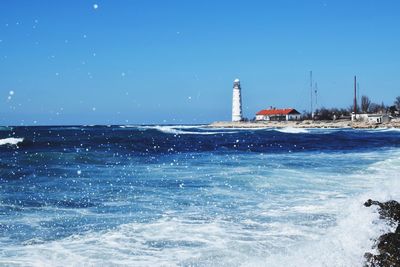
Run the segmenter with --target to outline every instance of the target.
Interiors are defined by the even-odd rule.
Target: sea
[[[94,126],[70,126],[0,127],[0,266],[312,266],[363,266],[365,252],[376,253],[375,241],[376,237],[396,227],[380,219],[376,208],[362,206],[367,199],[383,201],[394,199],[400,201],[400,131],[396,129],[301,129],[291,128],[263,129],[209,128],[203,125],[122,125]]]

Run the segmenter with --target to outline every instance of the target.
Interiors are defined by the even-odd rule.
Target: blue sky
[[[233,80],[238,77],[241,81],[245,117],[253,118],[256,111],[270,106],[295,108],[301,111],[309,109],[309,70],[313,71],[315,81],[318,85],[318,105],[328,107],[349,107],[352,101],[353,76],[357,74],[361,93],[369,96],[374,102],[392,104],[396,96],[400,94],[400,1],[295,1],[183,1],[140,0],[122,1],[30,1],[4,0],[0,3],[0,125],[61,124],[192,123],[202,123],[230,119]]]

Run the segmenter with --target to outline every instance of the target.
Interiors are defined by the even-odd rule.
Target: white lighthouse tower
[[[234,122],[241,121],[242,119],[242,110],[241,91],[240,83],[239,79],[235,79],[234,81],[233,90],[232,113],[232,121]]]

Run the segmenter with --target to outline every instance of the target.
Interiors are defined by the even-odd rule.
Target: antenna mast
[[[311,118],[315,117],[314,116],[313,107],[313,88],[312,75],[312,71],[310,71],[310,100]]]
[[[316,81],[314,88],[315,98],[315,107],[318,108],[318,98],[317,100],[318,92],[318,86]]]
[[[357,79],[355,75],[354,78],[354,114],[357,114]]]

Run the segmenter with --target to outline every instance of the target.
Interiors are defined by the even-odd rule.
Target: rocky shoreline
[[[236,122],[224,121],[214,122],[208,125],[208,127],[213,128],[248,128],[252,129],[263,128],[321,128],[343,128],[364,129],[387,128],[400,128],[400,120],[398,119],[385,123],[377,124],[373,124],[366,122],[353,122],[349,120],[323,121],[314,121],[310,120],[296,121],[267,121],[253,122],[255,121],[247,122]]]
[[[367,207],[374,205],[378,205],[378,209],[381,219],[388,220],[390,224],[397,225],[396,231],[392,233],[392,232],[381,235],[376,241],[376,246],[379,253],[380,254],[374,255],[370,253],[365,253],[366,262],[365,267],[391,267],[400,266],[400,224],[399,226],[400,218],[400,203],[393,200],[383,203],[369,199],[368,201],[363,204]]]

